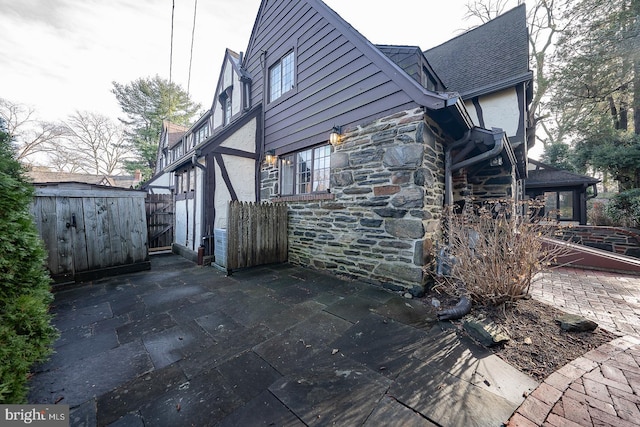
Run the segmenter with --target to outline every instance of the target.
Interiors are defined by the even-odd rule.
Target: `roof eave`
[[[515,86],[519,84],[527,82],[532,81],[533,77],[533,73],[530,69],[527,72],[493,84],[484,87],[461,93],[462,99],[468,99],[492,93]]]

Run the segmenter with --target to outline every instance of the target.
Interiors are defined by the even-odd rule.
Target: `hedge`
[[[22,166],[15,160],[10,139],[6,132],[0,129],[0,387],[0,404],[26,403],[28,377],[34,364],[45,360],[51,352],[51,346],[58,334],[56,329],[51,325],[51,316],[48,311],[53,298],[50,289],[51,280],[45,267],[45,252],[29,211],[33,196],[33,186],[26,180]]]

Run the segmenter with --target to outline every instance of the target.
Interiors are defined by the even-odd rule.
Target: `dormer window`
[[[269,81],[270,95],[269,100],[274,101],[287,92],[293,89],[295,84],[295,58],[294,51],[290,51],[269,69]]]
[[[194,134],[194,146],[196,146],[202,142],[206,140],[209,135],[209,129],[208,124],[205,124],[197,130]]]
[[[431,91],[436,91],[437,87],[437,84],[435,78],[431,75],[426,67],[423,67],[422,80],[422,86]]]
[[[231,86],[224,91],[219,95],[219,101],[222,108],[223,118],[223,125],[225,126],[229,124],[233,113],[232,110],[232,91],[233,87]]]

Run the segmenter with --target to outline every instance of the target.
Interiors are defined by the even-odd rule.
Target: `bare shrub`
[[[557,224],[537,215],[540,208],[531,201],[521,205],[523,215],[513,215],[513,204],[507,201],[500,201],[479,206],[468,205],[461,213],[448,209],[443,218],[446,242],[450,259],[450,270],[445,277],[438,278],[436,288],[459,295],[463,294],[469,296],[475,304],[499,305],[508,302],[513,302],[528,296],[531,283],[537,273],[551,266],[559,255],[566,254],[567,250],[557,246],[545,244],[544,238],[553,236],[558,230]]]

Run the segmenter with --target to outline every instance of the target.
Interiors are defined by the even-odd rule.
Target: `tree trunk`
[[[633,64],[633,117],[634,131],[636,135],[640,135],[640,59],[634,57]]]
[[[614,127],[616,130],[620,129],[620,122],[618,114],[618,110],[617,110],[613,96],[609,96],[608,98],[609,104],[609,108]]]
[[[637,55],[632,55],[633,69],[633,98],[632,102],[634,131],[636,135],[640,135],[640,60]],[[640,36],[638,33],[638,27],[640,24],[640,0],[632,0],[631,5],[631,10],[635,21],[633,38],[638,39]]]

